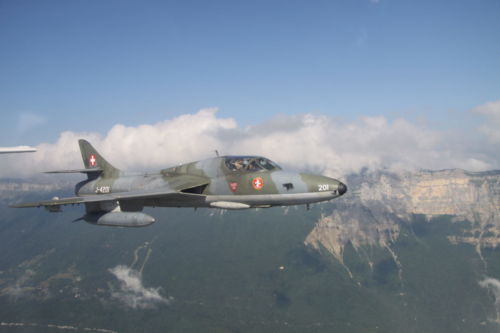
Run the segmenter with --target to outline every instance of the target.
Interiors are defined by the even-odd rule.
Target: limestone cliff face
[[[398,238],[401,224],[409,222],[411,214],[426,214],[431,224],[433,216],[444,215],[452,215],[456,221],[468,220],[471,224],[471,230],[464,231],[462,236],[450,236],[449,240],[455,243],[464,242],[476,245],[479,252],[481,247],[497,247],[500,243],[500,171],[473,173],[460,170],[445,170],[441,171],[396,172],[382,171],[349,176],[347,180],[349,191],[343,198],[332,204],[333,210],[330,215],[323,215],[304,242],[318,249],[323,248],[329,251],[342,262],[343,248],[349,242],[356,248],[362,245],[376,245],[390,249],[391,242]]]

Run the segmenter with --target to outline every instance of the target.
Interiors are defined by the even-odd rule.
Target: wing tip
[[[42,205],[34,204],[11,204],[7,206],[10,208],[38,208]]]

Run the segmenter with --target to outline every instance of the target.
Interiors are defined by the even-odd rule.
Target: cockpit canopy
[[[281,170],[281,168],[276,164],[268,159],[262,157],[256,156],[229,156],[225,158],[225,164],[229,170],[236,172],[236,171],[243,172],[251,172],[266,171]]]

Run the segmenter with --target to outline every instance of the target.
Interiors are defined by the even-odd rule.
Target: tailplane
[[[101,176],[106,178],[109,177],[116,177],[120,175],[120,170],[116,168],[104,159],[90,143],[86,140],[80,139],[79,144],[82,157],[85,168],[90,170],[95,169],[102,170]]]

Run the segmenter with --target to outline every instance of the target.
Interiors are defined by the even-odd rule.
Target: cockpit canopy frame
[[[224,156],[224,162],[225,166],[232,172],[257,172],[272,171],[281,170],[281,167],[272,161],[266,158],[259,156]]]

